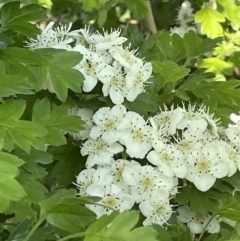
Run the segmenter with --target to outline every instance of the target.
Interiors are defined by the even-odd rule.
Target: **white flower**
[[[127,112],[124,118],[129,119],[130,125],[128,129],[122,132],[121,136],[120,141],[123,144],[127,147],[126,151],[130,157],[140,158],[143,159],[147,153],[152,147],[150,134],[151,130],[151,128],[140,115],[134,112]]]
[[[217,178],[222,178],[228,175],[228,165],[222,160],[221,155],[221,148],[217,144],[213,142],[214,143],[209,143],[203,146],[201,150],[192,150],[189,155],[186,162],[187,166],[187,172],[186,179],[194,183],[197,189],[204,192],[210,189],[214,184]]]
[[[125,77],[124,77],[121,69],[122,67],[120,64],[115,61],[114,61],[112,69],[112,71],[107,77],[106,75],[102,77],[103,76],[99,75],[99,79],[103,84],[102,91],[104,96],[110,96],[110,98],[114,104],[122,104],[124,100],[125,94],[127,90],[125,81]]]
[[[232,113],[230,116],[231,121],[235,123],[233,126],[233,124],[229,124],[229,127],[235,127],[238,125],[236,125],[238,121],[239,123],[240,119],[240,115],[235,115],[237,114]]]
[[[151,197],[152,193],[157,190],[161,190],[167,192],[168,194],[171,189],[172,191],[173,185],[173,179],[162,174],[151,166],[145,165],[146,166],[134,165],[132,167],[128,166],[123,170],[122,175],[125,182],[131,189],[131,194],[133,197],[136,203],[139,203]]]
[[[98,165],[102,165],[110,163],[111,159],[112,159],[113,155],[123,151],[123,147],[119,144],[118,143],[114,143],[111,145],[109,145],[100,138],[95,139],[97,140],[90,139],[84,142],[81,148],[81,153],[83,156],[88,155],[88,157],[86,163],[86,167],[89,168],[93,167],[95,164]]]
[[[147,156],[148,161],[154,165],[157,166],[159,171],[165,175],[169,177],[173,177],[175,176],[180,178],[184,178],[186,174],[187,170],[183,159],[183,155],[174,145],[170,144],[162,144],[164,145],[159,145],[158,148],[150,152]]]
[[[127,100],[132,102],[133,101],[136,99],[139,94],[145,92],[145,88],[144,90],[146,84],[150,82],[146,81],[149,79],[152,73],[152,67],[151,63],[148,62],[144,64],[142,60],[138,59],[136,63],[132,65],[130,69],[127,73],[126,78],[126,85],[128,89],[126,95]]]
[[[188,23],[193,21],[194,20],[193,9],[191,6],[191,3],[188,1],[184,1],[181,5],[181,6],[179,10],[177,18],[177,22],[179,22],[181,26],[186,27]]]
[[[160,126],[157,125],[152,117],[149,118],[149,123],[151,124],[152,128],[150,135],[152,140],[152,145],[154,149],[157,149],[159,145],[161,146],[163,144],[168,142],[166,131],[166,127],[164,125]]]
[[[83,121],[85,121],[85,122],[84,126],[85,130],[83,130],[78,133],[68,133],[76,140],[85,140],[89,138],[90,130],[93,126],[92,120],[93,112],[91,109],[83,108],[73,107],[75,108],[70,109],[69,112],[70,115],[75,115],[80,116]]]
[[[179,216],[177,216],[178,220],[179,220],[184,223],[187,223],[187,225],[190,229],[191,233],[195,234],[199,234],[202,233],[205,227],[209,221],[211,217],[210,215],[203,215],[191,212],[188,206],[179,206],[177,210],[179,214]],[[218,233],[220,230],[220,224],[218,220],[214,217],[206,229],[209,233]]]
[[[187,27],[183,26],[178,27],[174,26],[176,27],[170,28],[170,32],[173,34],[178,34],[181,38],[185,37],[183,36],[190,31],[192,31],[197,32],[196,28],[192,26],[191,27]]]
[[[98,32],[94,34],[91,35],[90,38],[91,43],[95,45],[97,51],[107,50],[113,47],[114,46],[118,46],[122,44],[127,41],[127,38],[123,37],[120,37],[121,32],[120,27],[119,29],[113,30],[109,33],[107,31],[103,31],[103,34],[102,34]]]
[[[237,122],[236,126],[232,127],[228,127],[225,131],[225,133],[226,135],[233,145],[239,148],[240,146],[240,122]]]
[[[183,129],[188,128],[191,133],[197,132],[197,133],[199,137],[200,131],[204,132],[207,128],[208,123],[202,111],[197,110],[197,108],[195,104],[193,106],[190,102],[187,108],[184,105],[184,115],[181,121],[178,123],[177,128],[180,129],[185,130]],[[203,106],[199,108],[200,110],[205,107],[203,107]]]
[[[124,48],[121,46],[115,46],[110,49],[109,48],[109,52],[113,58],[114,59],[118,62],[120,63],[120,65],[124,67],[126,71],[130,70],[131,66],[135,63],[136,63],[138,58],[135,56],[136,52],[136,50],[130,51],[130,47],[131,47],[130,45]]]
[[[230,144],[226,142],[221,140],[222,141],[218,141],[218,145],[222,147],[222,150],[221,155],[223,160],[227,163],[229,172],[228,173],[228,177],[229,177],[235,174],[237,170],[240,170],[240,152],[238,149],[234,147]]]
[[[74,68],[78,70],[83,74],[85,78],[83,86],[83,91],[88,92],[89,92],[97,85],[98,79],[98,75],[108,75],[111,71],[111,66],[107,65],[104,61],[104,60],[98,53],[93,51],[89,51],[89,53],[84,55],[82,61],[77,65]]]
[[[203,109],[202,107],[199,111],[203,116],[206,120],[208,124],[207,128],[214,136],[219,137],[219,134],[218,133],[222,132],[222,127],[221,129],[220,122],[221,120],[218,118],[214,118],[214,114],[212,113],[211,115],[209,112],[209,108],[205,107]]]
[[[54,22],[50,22],[44,29],[41,29],[41,34],[37,35],[37,39],[29,38],[26,42],[26,47],[30,48],[32,51],[33,49],[50,48],[62,49],[71,50],[72,48],[70,44],[75,40],[69,35],[70,28],[71,30],[72,23],[69,23],[69,25],[61,25],[55,29],[53,29],[53,27],[55,23]]]
[[[170,219],[172,212],[172,206],[169,202],[169,198],[167,194],[164,192],[159,191],[155,191],[151,196],[150,198],[140,203],[139,208],[142,213],[146,218],[143,223],[144,226],[152,225],[153,224],[157,224],[162,226],[164,224]]]
[[[89,186],[95,183],[96,183],[99,185],[105,186],[106,185],[111,184],[113,180],[113,176],[110,174],[109,170],[105,168],[101,168],[97,169],[89,168],[90,169],[85,169],[81,171],[77,177],[77,180],[75,185],[79,188],[79,195],[81,196],[85,196],[87,195],[86,191]]]
[[[122,130],[127,128],[128,126],[128,120],[125,119],[126,108],[122,105],[116,105],[111,109],[108,107],[103,107],[96,112],[93,116],[93,121],[96,125],[91,129],[90,136],[91,138],[95,139],[101,136],[104,141],[108,144],[113,144],[113,143],[118,141],[121,135]]]
[[[116,184],[123,189],[125,193],[126,193],[130,192],[129,188],[124,181],[123,176],[122,174],[126,166],[127,168],[127,166],[131,167],[135,165],[140,165],[139,163],[133,160],[129,161],[128,160],[120,159],[116,160],[112,159],[112,160],[109,164],[104,166],[107,170],[108,169],[113,177],[113,184]]]
[[[88,195],[101,197],[103,199],[97,203],[102,204],[101,206],[99,205],[86,205],[89,209],[96,213],[97,217],[98,218],[105,214],[110,214],[113,210],[117,210],[121,212],[125,211],[126,210],[130,210],[134,204],[134,201],[131,195],[124,193],[120,187],[114,184],[103,186],[97,184],[93,184],[87,188],[87,191]]]
[[[196,150],[201,149],[202,145],[201,139],[200,138],[202,137],[202,133],[200,131],[200,134],[191,133],[191,131],[187,130],[181,134],[181,138],[177,138],[175,139],[176,143],[175,142],[175,147],[182,152],[185,158],[186,158],[191,150],[196,149]]]
[[[176,130],[179,124],[183,118],[184,116],[184,111],[182,108],[178,107],[175,109],[174,110],[174,106],[171,106],[171,110],[167,110],[167,106],[164,105],[164,110],[161,109],[161,112],[153,117],[153,119],[157,126],[160,127],[164,126],[167,135],[171,134],[172,135],[176,133]]]

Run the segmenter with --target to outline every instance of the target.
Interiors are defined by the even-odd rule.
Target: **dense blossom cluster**
[[[217,179],[234,175],[240,168],[240,118],[235,115],[230,116],[235,123],[224,130],[220,125],[220,121],[213,116],[205,106],[197,107],[196,105],[164,107],[155,115],[145,119],[136,112],[130,111],[123,105],[124,99],[134,101],[140,93],[144,92],[144,88],[151,76],[152,66],[137,57],[135,52],[130,50],[130,46],[123,48],[123,44],[127,39],[120,36],[120,30],[114,30],[109,33],[90,33],[88,28],[70,31],[71,25],[54,28],[51,21],[36,39],[29,39],[27,45],[30,49],[49,48],[64,49],[68,51],[77,51],[83,55],[81,62],[73,68],[80,70],[84,77],[83,92],[91,92],[99,81],[102,85],[103,96],[109,96],[115,105],[111,108],[103,107],[95,112],[89,109],[75,107],[69,110],[69,115],[79,115],[85,122],[85,130],[75,133],[69,133],[74,140],[81,141],[81,155],[86,157],[86,168],[80,172],[75,183],[79,190],[79,196],[97,196],[102,199],[96,204],[87,204],[88,208],[95,212],[98,218],[115,210],[123,211],[132,209],[134,205],[138,207],[145,218],[143,222],[144,226],[155,224],[163,225],[167,223],[173,212],[177,211],[179,221],[186,223],[193,234],[202,233],[208,223],[207,231],[211,233],[219,232],[219,221],[216,217],[212,218],[210,214],[205,215],[194,213],[186,206],[182,206],[172,201],[181,188],[182,183],[194,185],[198,190],[204,192],[210,189]],[[185,29],[193,19],[191,4],[186,0],[182,5],[178,15],[178,21]]]
[[[122,104],[125,98],[126,99],[131,102],[135,100],[139,94],[145,91],[145,87],[147,84],[152,72],[152,66],[150,62],[145,62],[136,56],[136,51],[130,51],[130,45],[124,47],[123,45],[127,40],[126,38],[120,36],[120,30],[113,30],[109,33],[105,31],[101,34],[100,32],[90,33],[89,28],[72,31],[70,31],[72,25],[64,25],[54,28],[54,22],[50,22],[41,32],[35,40],[31,38],[26,42],[26,46],[31,49],[49,48],[64,49],[68,51],[76,51],[82,54],[83,58],[79,64],[74,67],[83,74],[84,77],[83,92],[90,92],[100,82],[102,85],[102,92],[104,96],[109,96],[114,104]]]
[[[85,140],[81,147],[81,155],[87,156],[86,169],[81,172],[77,178],[77,185],[80,191],[80,195],[91,195],[103,197],[100,203],[106,206],[88,205],[99,217],[116,209],[121,211],[131,209],[134,203],[139,205],[139,209],[145,217],[144,225],[158,224],[162,225],[168,221],[173,211],[171,200],[178,193],[179,179],[183,179],[193,183],[197,189],[204,192],[210,189],[214,184],[216,179],[231,176],[240,168],[240,144],[239,137],[240,129],[236,126],[231,126],[224,130],[220,125],[219,120],[214,118],[205,106],[197,107],[190,104],[186,107],[169,108],[165,107],[156,115],[151,117],[147,120],[135,112],[129,111],[122,105],[116,105],[112,108],[104,107],[95,112],[88,120],[88,137],[80,131],[79,135]],[[210,215],[199,218],[198,214],[188,213],[187,218],[181,215],[185,212],[179,212],[179,220],[185,220],[194,233],[202,232],[203,225],[209,220]],[[218,219],[213,219],[209,228],[209,232],[214,232],[220,229]],[[195,214],[202,226],[193,228],[191,221],[196,225]],[[76,108],[72,110],[72,114],[79,114],[83,110]]]

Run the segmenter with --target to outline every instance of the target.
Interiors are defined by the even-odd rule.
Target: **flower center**
[[[134,140],[137,141],[142,141],[143,140],[145,136],[141,128],[133,130],[132,135]]]
[[[106,120],[105,127],[107,131],[115,130],[116,128],[116,124],[114,120],[108,120],[107,122]]]
[[[171,160],[171,156],[167,153],[162,152],[160,155],[161,160],[168,164],[170,164]]]
[[[146,191],[147,190],[151,190],[154,185],[153,179],[147,176],[144,176],[140,182],[140,184],[142,188],[142,189]]]
[[[199,161],[198,159],[197,166],[200,172],[208,172],[209,168],[210,168],[210,164],[208,160],[206,159],[200,159]]]
[[[111,209],[116,209],[118,205],[118,201],[116,197],[112,196],[106,196],[103,200],[102,202],[104,202],[102,203],[108,207],[113,208]]]
[[[117,180],[118,181],[120,181],[122,178],[122,174],[124,167],[122,166],[120,166],[115,169],[113,174]]]
[[[99,141],[96,146],[95,151],[95,153],[99,155],[100,154],[106,150],[107,148],[107,144],[103,143],[105,142]]]

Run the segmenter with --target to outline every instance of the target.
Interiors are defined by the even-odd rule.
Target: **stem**
[[[23,240],[23,241],[27,241],[32,235],[35,231],[40,225],[44,220],[45,219],[39,219],[28,233],[27,235]]]
[[[204,228],[201,234],[197,240],[197,241],[201,241],[201,239],[203,236],[208,226],[213,219],[217,214],[216,214],[212,215],[212,216],[207,223]]]
[[[82,237],[85,236],[85,232],[82,232],[78,233],[72,234],[58,240],[59,241],[63,241],[68,240],[72,238]]]
[[[147,32],[149,34],[150,31],[150,34],[153,34],[157,32],[157,29],[154,18],[152,11],[152,9],[151,5],[150,0],[145,0],[144,3],[148,11],[148,15],[147,18],[140,21],[142,30],[143,32]]]

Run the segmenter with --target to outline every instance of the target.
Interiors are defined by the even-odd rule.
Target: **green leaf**
[[[33,37],[37,34],[39,33],[39,29],[34,25],[29,23],[31,21],[36,21],[43,20],[47,19],[46,13],[42,7],[38,5],[34,4],[27,5],[20,8],[20,2],[18,1],[15,1],[4,4],[1,10],[1,19],[2,27],[5,31],[6,30],[10,29],[22,34]]]
[[[234,193],[234,195],[231,193],[228,194],[223,197],[221,201],[220,199],[221,204],[220,209],[218,213],[221,217],[225,217],[233,221],[240,221],[240,192],[238,191]]]
[[[225,15],[228,20],[230,20],[231,24],[231,27],[234,29],[238,29],[240,26],[240,17],[239,15],[240,7],[233,2],[229,0],[218,0],[218,4],[219,3],[223,6]]]
[[[54,226],[66,231],[70,233],[77,233],[84,229],[91,224],[95,220],[96,216],[93,212],[84,206],[78,205],[57,204],[51,211],[47,218],[47,221]]]
[[[136,211],[131,211],[129,212],[124,212],[119,214],[116,212],[111,213],[109,216],[105,215],[100,218],[88,227],[84,241],[99,241],[103,240],[126,241],[130,240],[135,241],[143,240],[154,241],[156,240],[157,232],[153,228],[149,227],[142,227],[133,229],[137,223],[139,218],[139,213]],[[121,232],[119,232],[119,227],[121,227]]]
[[[215,201],[211,198],[209,198],[208,193],[204,192],[204,193],[200,191],[194,187],[183,187],[180,193],[177,194],[176,199],[177,200],[179,204],[190,204],[190,209],[194,212],[202,214],[206,214],[207,211],[214,212],[217,210],[218,206],[217,206]]]
[[[93,10],[94,8],[98,9],[102,6],[107,2],[110,0],[101,0],[97,1],[93,0],[78,0],[78,1],[83,3],[83,6],[84,10],[89,12]]]
[[[198,34],[193,31],[190,31],[184,35],[183,42],[184,46],[186,50],[187,55],[187,59],[188,61],[201,55],[209,52],[213,50],[217,45],[219,43],[223,40],[222,39],[221,37],[213,39],[211,39],[207,38],[202,40],[198,35]]]
[[[41,209],[40,213],[40,217],[41,219],[45,219],[51,212],[56,205],[60,202],[62,198],[71,197],[75,197],[76,195],[76,190],[72,189],[67,189],[69,190],[63,189],[59,189],[51,196],[47,199],[43,200],[39,202],[39,205]]]
[[[165,84],[169,83],[176,82],[181,79],[185,77],[190,71],[190,69],[189,68],[185,68],[181,66],[179,66],[174,62],[169,61],[157,62],[154,61],[152,64],[153,64],[153,72],[158,73],[163,77]]]
[[[69,116],[68,113],[68,106],[66,105],[59,106],[54,109],[51,112],[51,108],[49,100],[45,98],[41,100],[38,99],[35,103],[34,107],[33,108],[32,120],[39,123],[47,128],[48,132],[48,134],[42,138],[44,139],[47,143],[56,146],[66,144],[65,131],[74,132],[78,132],[83,129],[84,122],[82,121],[80,117],[76,116]]]
[[[212,72],[217,74],[218,73],[232,74],[233,69],[234,65],[230,62],[225,61],[220,59],[221,58],[214,57],[210,58],[210,57],[208,58],[202,59],[198,66],[201,68],[205,68],[207,69],[206,72]]]
[[[52,172],[52,176],[56,178],[59,185],[68,185],[76,181],[76,177],[79,173],[82,168],[84,168],[85,162],[83,158],[80,154],[80,152],[79,147],[74,146],[70,145],[65,145],[67,146],[55,147],[51,147],[49,148],[49,152],[54,155],[54,159],[59,161],[54,167]]]
[[[0,105],[0,134],[4,139],[4,148],[7,149],[12,147],[14,143],[24,150],[29,153],[31,149],[31,146],[33,146],[37,149],[41,150],[45,150],[45,143],[38,138],[45,136],[47,132],[47,129],[40,125],[36,123],[30,121],[18,120],[22,115],[26,105],[23,100],[8,100]]]
[[[0,191],[1,201],[0,210],[2,211],[9,205],[9,201],[12,200],[18,200],[25,195],[26,195],[26,193],[23,188],[15,178],[19,173],[18,167],[24,163],[22,160],[17,157],[13,155],[8,153],[0,152],[0,167],[1,165],[0,172]]]
[[[33,87],[33,85],[23,76],[15,74],[7,75],[5,74],[5,70],[2,69],[0,65],[0,86],[1,84],[0,93],[0,98],[5,97],[9,97],[10,95],[21,94],[33,94],[34,92],[32,91]]]
[[[60,50],[53,51],[51,56],[46,49],[40,50],[35,51],[41,56],[44,61],[44,65],[48,72],[49,76],[50,85],[52,89],[56,94],[60,101],[65,101],[68,94],[68,87],[75,92],[79,93],[81,92],[81,88],[83,81],[83,77],[81,73],[77,70],[72,68],[80,62],[82,58],[80,53],[71,51],[58,51]]]
[[[139,19],[147,17],[148,13],[148,11],[146,5],[145,5],[143,0],[129,0],[125,3],[127,3],[127,6],[133,13],[136,18]]]
[[[221,36],[223,36],[223,29],[221,25],[218,23],[226,21],[224,15],[208,6],[206,6],[200,10],[196,12],[195,17],[195,22],[197,23],[201,23],[201,32],[202,34],[206,34],[209,38],[215,38]]]
[[[134,102],[125,101],[124,103],[128,110],[132,110],[138,113],[147,117],[149,116],[148,112],[155,112],[158,110],[159,104],[158,105],[159,100],[158,95],[157,95],[153,93],[151,94],[144,93],[140,94]]]

